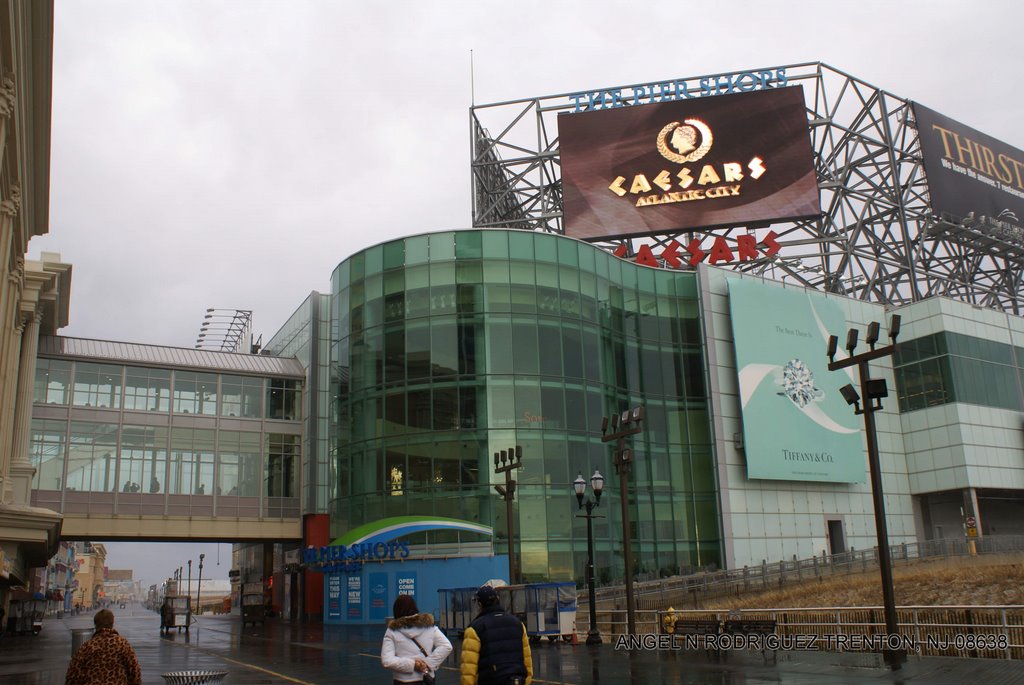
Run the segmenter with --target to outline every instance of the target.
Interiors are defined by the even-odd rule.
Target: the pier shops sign
[[[641,84],[601,90],[572,93],[567,97],[574,105],[573,113],[593,110],[615,108],[734,93],[785,87],[790,84],[784,67],[702,77],[694,79],[681,79]]]
[[[306,567],[327,573],[348,572],[359,572],[366,561],[398,560],[408,558],[411,554],[409,545],[400,539],[416,533],[433,530],[455,530],[493,536],[493,528],[469,521],[440,517],[406,516],[388,518],[363,525],[334,540],[330,545],[318,547],[311,546],[304,549],[303,562]]]

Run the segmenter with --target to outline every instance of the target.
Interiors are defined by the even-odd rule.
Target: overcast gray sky
[[[476,103],[480,103],[819,60],[905,98],[910,98],[1017,147],[1023,147],[1024,96],[1016,85],[1024,5],[1016,2],[740,2],[704,4],[678,0],[632,4],[604,1],[431,1],[251,0],[56,0],[50,236],[32,240],[31,251],[57,251],[74,266],[69,335],[192,347],[207,306],[253,309],[255,329],[270,336],[312,289],[328,290],[331,270],[353,252],[390,238],[426,231],[464,227],[470,224],[469,165],[470,50],[474,50]]]
[[[192,578],[195,583],[199,577],[199,555],[204,554],[202,580],[229,580],[228,572],[232,567],[231,545],[207,543],[157,543],[103,542],[107,551],[106,568],[120,570],[129,569],[133,570],[133,580],[141,580],[143,592],[153,585],[159,585],[171,577],[178,568],[182,568],[183,577],[188,578],[188,561],[192,561]]]
[[[50,235],[32,240],[30,252],[56,251],[74,265],[69,335],[192,347],[206,307],[252,309],[255,329],[268,339],[312,289],[327,291],[332,269],[353,252],[393,237],[470,225],[469,164],[470,49],[473,53],[477,104],[819,60],[902,97],[914,100],[1017,147],[1023,147],[1024,96],[1017,85],[1024,6],[1015,0],[808,2],[735,1],[730,3],[495,0],[452,1],[228,0],[56,0]]]

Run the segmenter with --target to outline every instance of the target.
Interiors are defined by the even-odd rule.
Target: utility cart
[[[264,597],[264,591],[262,582],[251,582],[249,583],[244,583],[241,598],[241,609],[243,624],[244,626],[251,622],[254,626],[257,623],[263,624],[266,616],[265,602]]]
[[[166,595],[164,604],[161,609],[161,634],[170,633],[172,629],[176,629],[180,634],[182,627],[187,634],[189,631],[190,613],[189,608],[189,597],[185,596],[171,595]]]
[[[8,611],[6,619],[7,623],[6,632],[12,635],[19,635],[31,632],[31,611],[28,606],[32,600],[18,600],[12,599],[9,603]]]
[[[47,606],[47,600],[43,599],[34,599],[25,601],[25,610],[27,614],[26,621],[28,628],[33,635],[38,635],[42,629],[42,622],[46,612]]]

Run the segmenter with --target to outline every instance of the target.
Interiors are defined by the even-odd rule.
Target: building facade
[[[42,340],[35,377],[29,459],[34,470],[33,503],[65,514],[64,535],[73,538],[109,539],[136,537],[156,540],[194,538],[234,540],[269,537],[298,538],[302,425],[301,421],[302,373],[294,359],[88,340],[53,336]]]
[[[55,511],[30,505],[32,469],[27,455],[32,407],[30,400],[39,333],[52,333],[67,323],[71,267],[61,262],[58,255],[44,253],[39,261],[26,259],[30,238],[48,233],[50,130],[53,14],[52,2],[7,2],[0,4],[0,196],[0,607],[6,606],[12,587],[28,587],[31,568],[45,567],[48,559],[57,551],[62,519]]]
[[[106,549],[103,544],[88,542],[75,542],[75,550],[76,563],[78,567],[75,576],[77,584],[72,594],[73,606],[86,610],[100,607],[101,602],[105,599],[104,585],[106,581]]]
[[[722,564],[707,382],[703,362],[696,274],[643,268],[588,244],[551,235],[519,231],[479,230],[421,235],[373,247],[341,263],[332,276],[333,313],[338,334],[330,355],[337,374],[339,405],[332,425],[338,460],[338,492],[332,510],[332,536],[377,519],[414,515],[441,516],[493,525],[498,553],[507,553],[505,509],[493,494],[495,452],[521,445],[525,466],[516,473],[515,546],[525,580],[581,578],[586,550],[583,523],[572,516],[576,503],[570,484],[578,473],[615,475],[609,448],[601,442],[601,419],[636,404],[645,406],[645,431],[633,444],[638,457],[632,476],[633,535],[639,573],[675,573],[682,567]],[[621,574],[622,527],[618,507],[610,505],[595,525],[597,574],[604,583]],[[480,539],[470,532],[440,531],[420,533],[408,541],[425,554],[444,553]]]
[[[595,245],[549,234],[496,229],[433,233],[377,245],[341,263],[332,277],[332,352],[337,411],[331,415],[331,452],[337,454],[337,492],[331,507],[331,539],[361,526],[399,516],[450,517],[494,526],[493,552],[508,550],[504,507],[491,488],[504,479],[494,472],[494,453],[519,445],[523,450],[514,510],[515,550],[526,581],[582,579],[586,553],[583,523],[575,519],[574,476],[600,470],[610,485],[595,532],[598,583],[622,577],[622,531],[611,451],[601,440],[601,418],[640,404],[646,409],[643,430],[632,442],[636,457],[630,480],[631,532],[637,572],[652,577],[711,567],[735,567],[874,547],[876,539],[862,428],[851,406],[844,421],[857,443],[834,457],[853,466],[852,478],[751,476],[752,446],[743,444],[744,410],[740,395],[734,299],[728,281],[747,281],[768,301],[772,292],[785,292],[836,308],[840,316],[834,335],[900,314],[904,323],[896,358],[872,363],[893,393],[876,415],[891,544],[965,535],[967,517],[976,518],[982,534],[1018,532],[1024,501],[1019,427],[1022,404],[1019,346],[1021,318],[939,297],[895,308],[704,266],[693,272],[649,267],[615,257]],[[416,556],[469,553],[484,540],[471,532],[425,531],[405,538]],[[783,416],[776,431],[805,432],[800,413]],[[825,336],[811,352],[815,366],[825,364]]]

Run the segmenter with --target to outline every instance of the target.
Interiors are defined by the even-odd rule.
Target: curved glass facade
[[[611,446],[601,443],[601,417],[641,404],[646,408],[643,432],[631,439],[636,456],[630,481],[632,536],[637,574],[674,574],[682,567],[721,563],[719,513],[695,274],[633,265],[593,245],[555,235],[511,230],[472,230],[420,235],[372,247],[339,264],[332,276],[332,362],[336,386],[331,432],[338,470],[332,502],[332,537],[367,522],[398,515],[451,516],[495,526],[497,553],[507,551],[505,506],[491,486],[505,479],[494,474],[493,453],[521,445],[525,466],[517,471],[515,534],[524,581],[582,579],[587,559],[585,521],[579,518],[571,483],[581,471],[587,479],[597,468],[608,480],[594,527],[598,583],[622,577],[622,528]],[[414,542],[436,551],[478,541],[449,531],[422,533]]]

